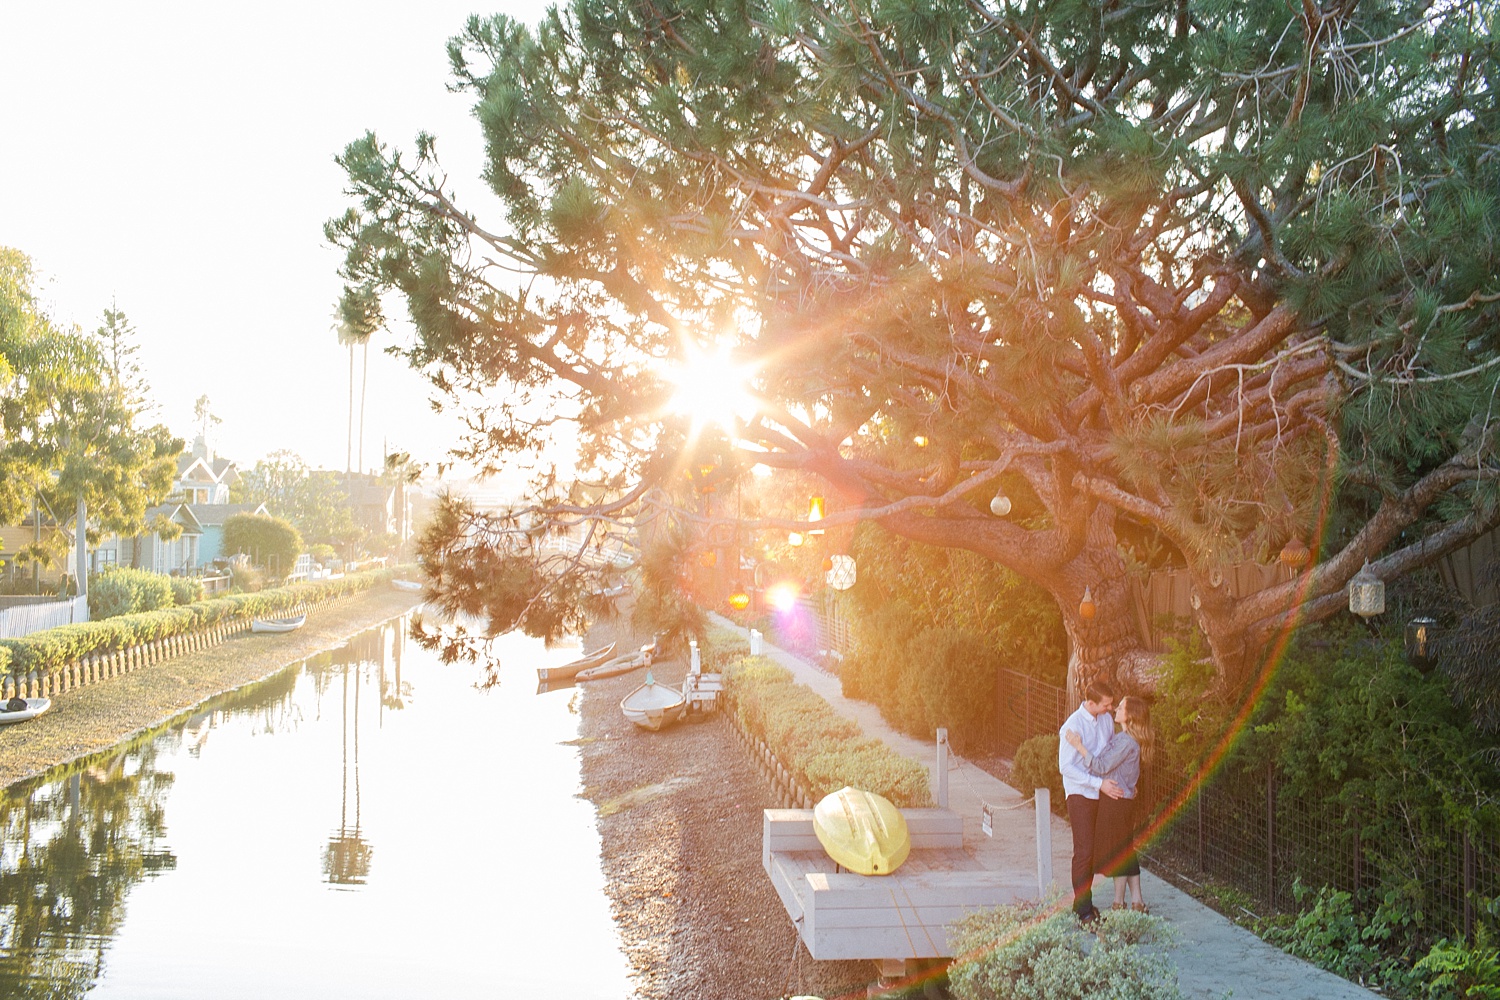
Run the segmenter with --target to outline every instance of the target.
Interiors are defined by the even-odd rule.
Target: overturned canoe
[[[876,794],[847,786],[826,796],[815,805],[813,820],[814,833],[830,858],[845,868],[862,875],[886,875],[895,871],[907,858],[911,845],[907,824],[900,812],[890,801]]]
[[[43,697],[21,699],[26,702],[26,708],[6,709],[6,702],[0,700],[0,725],[19,723],[33,719],[47,711],[51,705],[51,699]]]
[[[648,730],[655,731],[682,718],[686,709],[686,702],[680,691],[657,684],[649,672],[646,683],[632,691],[620,702],[622,712],[629,721]]]
[[[400,579],[392,579],[391,583],[394,588],[402,591],[413,592],[420,592],[423,587],[422,582]]]
[[[611,657],[616,644],[612,642],[606,646],[559,666],[537,668],[538,681],[555,681],[572,678],[581,671],[602,664]]]
[[[301,627],[305,622],[306,614],[298,616],[274,619],[252,619],[251,628],[252,633],[284,633],[293,631]]]

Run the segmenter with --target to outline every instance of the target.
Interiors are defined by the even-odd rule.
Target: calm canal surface
[[[118,748],[6,790],[0,801],[0,997],[94,998],[595,997],[616,1000],[632,990],[605,894],[593,805],[579,797],[578,715],[570,698],[535,697],[535,666],[559,664],[578,655],[517,634],[497,640],[501,685],[477,691],[475,667],[443,664],[408,638],[403,618],[257,684],[230,694]]]

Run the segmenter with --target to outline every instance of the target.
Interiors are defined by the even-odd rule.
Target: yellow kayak
[[[814,808],[813,826],[815,834],[829,856],[846,869],[863,875],[885,875],[893,872],[907,859],[911,844],[907,825],[899,810],[887,799],[866,791],[846,787],[823,798]]]

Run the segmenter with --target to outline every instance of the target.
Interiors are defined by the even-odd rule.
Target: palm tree
[[[360,344],[364,349],[364,369],[361,381],[358,460],[359,468],[363,467],[362,451],[365,395],[368,367],[368,344],[375,331],[384,323],[377,294],[369,285],[358,288],[345,287],[339,303],[337,332],[340,343],[349,347],[349,396],[348,439],[346,445],[346,478],[352,469],[355,450],[353,445],[354,427],[354,347]]]

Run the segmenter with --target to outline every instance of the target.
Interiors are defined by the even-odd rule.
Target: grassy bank
[[[310,613],[306,624],[296,632],[280,635],[244,634],[212,648],[184,655],[58,696],[48,714],[35,721],[0,728],[0,785],[8,785],[76,757],[102,750],[138,731],[160,723],[218,693],[249,683],[323,650],[337,646],[359,631],[401,614],[419,603],[419,596],[378,587]]]

